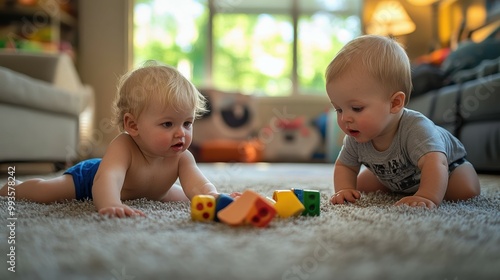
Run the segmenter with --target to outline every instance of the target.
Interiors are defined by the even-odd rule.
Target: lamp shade
[[[436,0],[408,0],[406,1],[413,5],[418,6],[424,6],[432,4],[438,1]]]
[[[399,1],[381,1],[376,6],[371,19],[368,24],[366,30],[368,34],[373,34],[385,36],[398,36],[408,34],[415,31],[416,27],[414,22],[411,19],[404,8]]]

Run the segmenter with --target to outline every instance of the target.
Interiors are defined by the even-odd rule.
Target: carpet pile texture
[[[394,279],[439,279],[443,280],[484,279],[500,279],[500,176],[481,175],[482,194],[477,198],[457,203],[445,202],[436,210],[392,206],[401,196],[381,193],[364,194],[356,204],[332,205],[327,201],[333,192],[332,181],[333,165],[329,164],[200,164],[200,168],[221,192],[241,191],[251,189],[271,198],[274,190],[296,188],[320,190],[321,194],[321,215],[316,217],[275,218],[267,228],[257,228],[249,226],[233,227],[219,223],[201,223],[191,221],[189,202],[160,203],[143,199],[125,202],[146,212],[146,218],[111,219],[97,215],[91,201],[76,201],[47,205],[17,200],[10,210],[8,198],[0,197],[0,217],[4,224],[0,229],[0,279],[114,279],[118,280],[147,279]],[[15,254],[15,272],[10,272],[12,256],[12,250]],[[7,178],[0,178],[2,186]]]

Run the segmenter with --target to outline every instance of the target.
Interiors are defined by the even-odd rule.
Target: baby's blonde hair
[[[352,68],[365,70],[374,78],[378,80],[383,88],[388,90],[391,94],[401,90],[405,95],[405,105],[408,103],[412,89],[411,66],[409,59],[406,52],[400,44],[391,38],[373,35],[364,35],[354,39],[344,46],[330,63],[326,70],[325,76],[327,84],[347,71],[354,69]]]
[[[137,118],[150,102],[156,102],[164,106],[180,110],[193,110],[195,117],[199,117],[206,112],[206,98],[197,90],[195,86],[182,75],[179,71],[172,67],[167,65],[163,65],[155,61],[148,61],[142,66],[127,73],[121,77],[118,83],[117,95],[114,103],[115,117],[115,122],[118,126],[120,131],[124,131],[123,117],[126,113],[130,113]]]

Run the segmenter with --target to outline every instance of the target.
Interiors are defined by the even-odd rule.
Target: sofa
[[[450,84],[415,96],[411,96],[408,108],[419,111],[431,119],[436,124],[445,128],[456,136],[464,145],[467,151],[467,158],[474,166],[478,172],[491,173],[500,173],[500,56],[493,59],[485,59],[474,67],[461,69],[453,72],[451,76],[445,75],[442,78],[449,77],[451,80]],[[457,59],[465,61],[463,56]]]
[[[0,55],[0,120],[0,130],[3,134],[0,138],[0,163],[27,162],[50,162],[61,168],[78,160],[78,152],[84,126],[92,123],[93,90],[90,86],[82,84],[73,61],[67,54],[44,54],[2,51]]]

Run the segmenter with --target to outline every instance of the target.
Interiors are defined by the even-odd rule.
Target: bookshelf
[[[38,52],[67,52],[70,56],[74,58],[78,43],[77,41],[78,33],[77,0],[10,0],[0,0],[0,49],[29,51]]]

